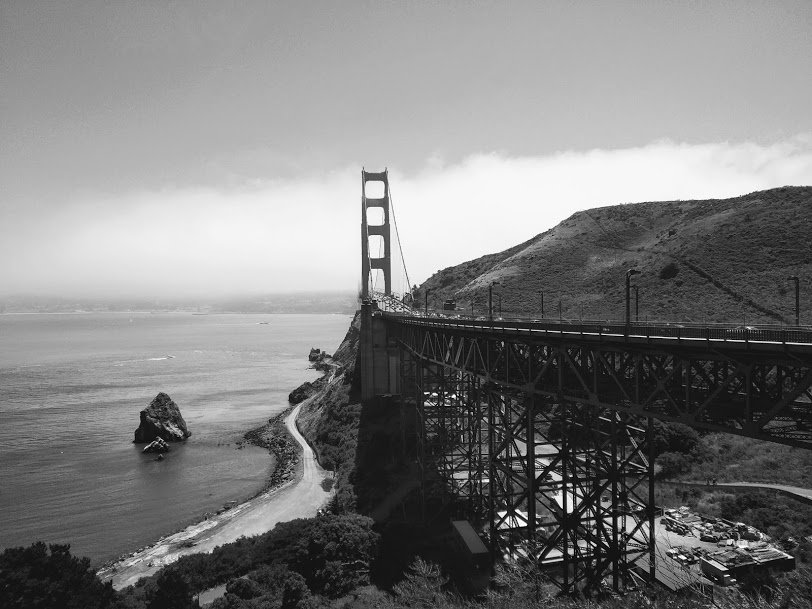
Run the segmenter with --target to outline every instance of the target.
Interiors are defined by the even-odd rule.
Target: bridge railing
[[[762,325],[758,327],[732,324],[721,324],[634,322],[627,323],[615,320],[561,320],[518,318],[496,318],[492,320],[486,317],[460,314],[449,315],[435,312],[390,313],[388,315],[410,320],[415,323],[463,328],[497,330],[504,332],[535,332],[613,337],[662,338],[750,343],[812,344],[812,327],[802,326]]]

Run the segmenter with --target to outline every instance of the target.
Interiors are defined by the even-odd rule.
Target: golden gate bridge
[[[431,315],[417,311],[412,300],[392,293],[390,221],[394,219],[387,172],[362,172],[362,269],[360,364],[363,401],[384,395],[398,397],[403,416],[416,416],[416,455],[421,494],[437,479],[487,540],[492,557],[534,561],[564,593],[592,590],[606,582],[617,592],[654,578],[656,562],[654,536],[654,419],[676,422],[703,429],[812,449],[812,330],[798,326],[749,327],[695,324],[668,325],[633,322],[627,317],[620,322],[516,319],[493,319],[492,303],[488,317]],[[381,182],[380,197],[367,197],[367,182]],[[384,276],[383,290],[376,290],[369,280],[375,271]],[[378,256],[372,257],[371,237],[379,241]],[[377,223],[367,221],[375,208]]]

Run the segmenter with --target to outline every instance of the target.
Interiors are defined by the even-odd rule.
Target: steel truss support
[[[492,449],[490,461],[494,543],[504,557],[534,561],[564,592],[588,591],[603,583],[618,591],[627,587],[637,558],[651,552],[651,510],[650,498],[653,488],[646,455],[645,428],[640,426],[632,415],[550,398],[536,399],[529,393],[503,392],[497,384],[491,384],[489,404],[491,412],[488,433]]]
[[[505,557],[536,562],[567,593],[607,585],[621,591],[632,579],[637,559],[648,553],[649,560],[640,562],[654,575],[653,521],[653,462],[649,453],[654,418],[677,421],[698,427],[802,446],[812,446],[812,364],[791,356],[767,359],[716,353],[621,348],[614,346],[531,340],[518,336],[458,331],[395,323],[390,331],[422,369],[420,392],[423,441],[422,471],[438,473],[448,492],[466,508],[469,519],[477,521],[486,513],[492,552]]]
[[[752,349],[733,352],[700,349],[696,346],[663,348],[643,345],[607,345],[538,339],[503,333],[466,332],[404,324],[392,324],[392,333],[426,360],[453,369],[466,371],[486,380],[497,381],[505,388],[626,412],[640,416],[679,422],[701,429],[723,432],[812,449],[812,355],[788,352],[757,352]]]
[[[653,492],[651,473],[644,451],[645,426],[635,425],[635,416],[535,394],[527,389],[509,388],[476,370],[482,364],[498,371],[518,366],[520,357],[501,346],[462,342],[444,347],[457,350],[457,355],[466,352],[467,369],[442,366],[437,359],[409,350],[405,362],[417,362],[419,383],[418,408],[420,420],[418,437],[421,486],[435,474],[444,482],[444,490],[470,520],[488,528],[493,552],[509,558],[534,561],[566,592],[590,590],[605,580],[617,591],[625,587],[635,559],[651,550],[650,496]],[[438,345],[426,345],[436,356]],[[524,365],[534,366],[525,356]]]

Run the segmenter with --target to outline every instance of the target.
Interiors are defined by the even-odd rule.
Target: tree
[[[286,577],[283,590],[282,605],[282,609],[301,609],[308,606],[311,594],[306,582],[302,576],[294,572],[289,572]]]
[[[658,477],[664,479],[669,478],[685,472],[690,469],[690,463],[686,456],[680,453],[665,452],[658,456],[655,463],[661,467]]]
[[[700,437],[698,432],[694,429],[686,425],[679,423],[666,422],[654,419],[654,449],[655,457],[667,452],[688,454],[696,447],[699,442]]]
[[[42,542],[37,542],[28,547],[7,548],[0,556],[0,606],[5,609],[48,608],[71,609],[100,609],[111,607],[117,597],[110,583],[102,583],[90,567],[90,559],[72,556],[68,544],[51,544],[47,546]]]
[[[158,577],[156,584],[156,589],[147,603],[147,609],[189,609],[196,606],[190,587],[186,581],[175,568],[169,567],[163,569]]]

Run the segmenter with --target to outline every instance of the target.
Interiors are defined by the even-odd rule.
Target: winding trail
[[[293,409],[285,419],[286,427],[293,437],[302,447],[301,467],[294,479],[236,507],[160,540],[156,544],[123,559],[99,572],[99,577],[106,581],[112,581],[114,589],[120,589],[132,585],[141,578],[153,574],[166,565],[174,562],[183,555],[212,551],[218,546],[235,541],[239,537],[261,534],[271,529],[278,523],[300,518],[314,517],[332,494],[321,487],[327,472],[319,465],[312,450],[296,427],[296,419],[306,400]]]
[[[737,490],[755,489],[779,491],[794,498],[808,503],[812,503],[812,489],[809,489],[786,485],[766,483],[738,482],[719,482],[715,484],[709,485],[705,482],[693,481],[676,481],[666,480],[657,483],[708,489],[715,489],[721,487],[725,487]]]

